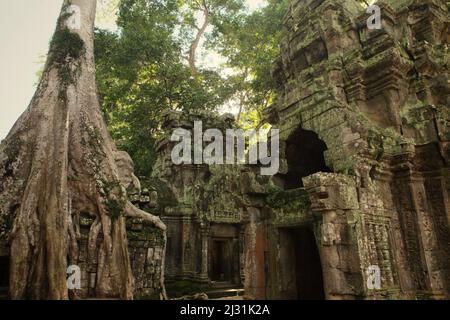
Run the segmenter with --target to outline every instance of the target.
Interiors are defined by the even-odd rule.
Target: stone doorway
[[[283,278],[281,282],[283,287],[281,293],[282,299],[295,300],[321,300],[325,299],[322,267],[318,248],[312,227],[306,227],[286,228],[280,229],[280,265],[281,269],[280,276]]]
[[[212,224],[211,229],[208,247],[208,279],[217,284],[218,283],[240,285],[241,281],[240,270],[240,260],[239,231],[238,226],[227,224]]]
[[[230,240],[218,239],[212,239],[212,250],[211,279],[212,281],[225,282],[232,282],[231,271],[231,260]]]

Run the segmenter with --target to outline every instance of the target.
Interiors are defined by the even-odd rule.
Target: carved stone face
[[[141,187],[138,179],[134,174],[134,164],[131,158],[127,152],[121,151],[117,151],[115,154],[115,159],[118,170],[119,176],[122,183],[128,191],[132,191],[133,192],[137,191],[139,193]]]

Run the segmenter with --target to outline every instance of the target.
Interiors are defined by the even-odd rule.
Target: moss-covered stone
[[[164,233],[159,229],[152,226],[147,225],[142,222],[137,222],[143,225],[140,230],[136,230],[133,226],[136,222],[135,222],[127,218],[127,235],[129,241],[145,241],[149,242],[149,247],[164,247],[165,243]]]
[[[175,207],[178,205],[178,201],[173,192],[170,188],[168,184],[162,180],[156,177],[149,178],[144,178],[140,179],[141,183],[142,190],[156,191],[157,195],[157,208],[151,208],[152,212],[160,216],[164,213],[166,208],[171,207]]]
[[[179,281],[170,282],[166,283],[166,290],[169,296],[169,297],[174,298],[195,294],[203,291],[203,290],[207,288],[207,285],[201,283],[196,281],[186,280],[177,280]]]

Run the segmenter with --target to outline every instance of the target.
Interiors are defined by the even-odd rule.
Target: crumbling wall
[[[218,129],[225,134],[226,129],[236,128],[234,118],[228,115],[221,116],[210,114],[183,114],[171,112],[166,114],[163,129],[163,137],[158,144],[158,155],[152,179],[156,179],[162,183],[154,189],[158,194],[158,204],[165,203],[161,206],[161,217],[168,227],[168,242],[166,270],[167,286],[174,293],[191,290],[210,290],[212,265],[211,251],[214,240],[223,239],[233,248],[231,254],[233,275],[231,281],[236,286],[245,285],[247,296],[265,298],[264,250],[266,233],[261,213],[264,203],[265,189],[263,179],[255,174],[259,166],[188,164],[175,165],[171,158],[171,152],[176,142],[170,141],[171,133],[177,128],[193,130],[195,121],[202,121],[203,130],[210,128]]]
[[[280,57],[275,63],[274,76],[279,85],[277,101],[265,111],[266,120],[280,130],[282,163],[281,180],[288,172],[286,144],[298,128],[315,132],[326,145],[325,158],[326,164],[334,173],[317,173],[302,180],[312,204],[310,211],[298,210],[297,218],[291,218],[292,223],[311,223],[314,227],[322,261],[326,297],[331,299],[378,298],[441,298],[449,296],[450,256],[449,150],[449,107],[450,101],[449,70],[449,4],[440,0],[412,1],[386,1],[380,3],[382,28],[378,30],[369,30],[364,8],[355,1],[293,0],[285,17],[285,37],[281,45]],[[381,271],[381,288],[372,288],[367,285],[369,267],[376,265]],[[269,253],[276,257],[278,239],[274,239],[269,246]],[[269,287],[276,288],[276,283],[269,283]],[[270,294],[277,297],[277,289]]]
[[[449,6],[444,0],[406,1],[386,1],[380,4],[382,29],[369,31],[365,9],[357,0],[291,0],[285,19],[285,36],[280,46],[280,57],[275,61],[273,75],[278,85],[278,98],[264,113],[264,120],[280,131],[280,169],[278,174],[270,178],[258,176],[255,166],[242,166],[174,165],[169,156],[174,144],[166,137],[160,141],[154,177],[162,181],[174,198],[161,207],[161,215],[169,227],[168,273],[173,278],[207,281],[210,262],[208,255],[212,223],[232,223],[240,226],[242,280],[248,298],[275,298],[290,299],[302,296],[300,279],[304,276],[291,271],[297,257],[291,254],[302,238],[288,235],[305,230],[314,235],[323,273],[321,278],[325,299],[350,299],[439,298],[450,297],[450,252],[449,93]],[[172,113],[167,115],[164,128],[168,133],[175,128],[193,129],[192,122],[202,119],[206,128],[226,129],[233,126],[233,120],[209,115],[183,115]],[[373,267],[380,271],[380,288],[371,281]]]

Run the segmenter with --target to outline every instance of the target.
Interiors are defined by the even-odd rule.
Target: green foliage
[[[277,188],[270,190],[265,202],[272,208],[277,209],[283,208],[288,209],[297,209],[308,210],[311,204],[309,197],[306,191],[302,188],[289,190],[285,190]]]
[[[50,45],[50,57],[52,62],[59,64],[63,64],[69,59],[77,59],[81,56],[82,50],[84,47],[84,43],[80,36],[76,33],[71,32],[67,27],[59,27],[56,31]]]
[[[287,9],[288,0],[269,0],[267,6],[250,14],[243,12],[222,21],[215,20],[216,27],[209,38],[208,44],[210,49],[218,50],[220,54],[227,58],[226,67],[233,69],[235,73],[229,80],[232,86],[235,97],[241,106],[244,113],[241,121],[244,126],[253,126],[260,120],[262,110],[273,102],[276,84],[271,76],[272,64],[279,53],[278,46],[281,40],[283,25],[283,17]]]
[[[167,110],[180,110],[186,112],[190,110],[214,110],[226,100],[229,92],[225,82],[218,73],[206,70],[200,72],[198,77],[193,78],[189,69],[183,58],[184,46],[180,36],[184,34],[187,27],[183,25],[181,17],[183,2],[178,0],[163,0],[159,1],[141,0],[122,0],[119,6],[118,19],[119,33],[113,33],[103,30],[96,30],[95,45],[96,50],[97,78],[101,104],[110,130],[119,147],[129,153],[133,159],[138,175],[149,176],[155,159],[154,142],[159,138],[163,112]]]
[[[288,0],[270,0],[265,8],[250,13],[245,10],[245,0],[162,0],[158,1],[144,0],[121,0],[118,7],[117,22],[119,31],[115,33],[103,30],[96,30],[95,45],[96,51],[97,79],[101,104],[111,133],[120,148],[128,152],[134,160],[137,175],[149,176],[155,160],[155,143],[161,135],[162,116],[166,110],[176,110],[188,113],[195,111],[215,111],[231,101],[236,102],[242,107],[241,125],[246,128],[253,128],[259,125],[263,109],[272,103],[276,86],[271,75],[272,64],[279,52],[278,44],[281,38],[283,16],[287,9]],[[194,75],[188,64],[188,52],[198,32],[205,9],[210,16],[206,49],[220,53],[227,61],[225,66],[217,71],[198,66],[198,74]],[[224,72],[224,68],[233,72]]]
[[[193,40],[194,36],[200,27],[197,17],[202,15],[207,11],[210,19],[211,27],[215,28],[220,24],[231,20],[236,15],[240,13],[245,9],[244,0],[186,0],[182,2],[180,14],[180,20],[183,25],[183,32],[182,37],[185,41],[183,43],[186,49],[189,47]]]

